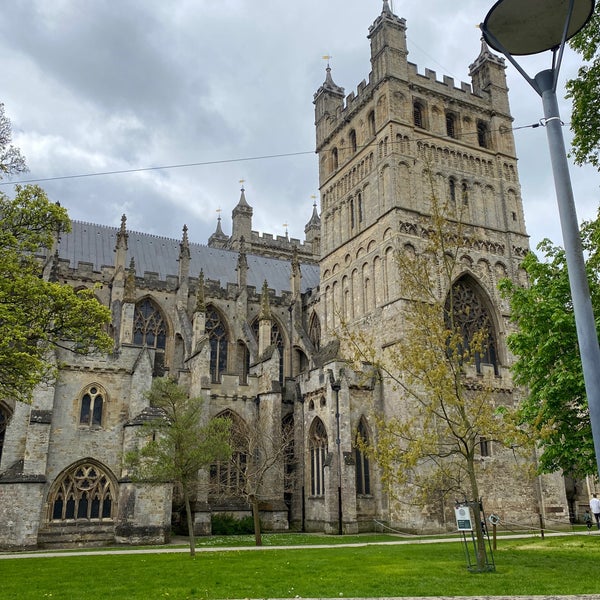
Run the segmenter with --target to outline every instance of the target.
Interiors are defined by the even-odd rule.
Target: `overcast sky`
[[[239,200],[240,179],[245,180],[247,202],[254,208],[253,229],[280,235],[288,228],[290,236],[302,239],[318,187],[312,96],[325,79],[325,55],[330,54],[333,80],[350,94],[370,72],[369,27],[382,10],[382,0],[162,0],[15,0],[4,3],[0,23],[0,99],[13,126],[14,140],[26,157],[30,171],[26,178],[45,178],[194,163],[203,165],[41,182],[51,199],[62,203],[74,219],[118,227],[121,214],[127,213],[129,229],[178,238],[187,223],[191,241],[204,243],[215,228],[220,208],[224,233],[231,234],[231,211]],[[479,23],[493,4],[493,0],[394,0],[394,12],[407,20],[409,58],[423,74],[426,67],[436,71],[440,81],[445,74],[469,83],[468,67],[480,52]],[[522,128],[515,132],[526,221],[533,248],[544,236],[562,242],[544,128]],[[531,125],[542,117],[541,100],[511,65],[507,69],[515,128]],[[596,216],[600,177],[594,169],[571,168],[579,220]],[[559,89],[562,97],[564,79],[575,75],[579,57],[567,49]],[[521,61],[531,75],[550,66],[550,54]],[[560,115],[569,123],[569,103],[563,100]],[[291,153],[288,157],[258,158]]]

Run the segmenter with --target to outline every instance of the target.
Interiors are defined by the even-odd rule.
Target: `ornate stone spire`
[[[125,284],[124,295],[123,302],[128,303],[135,303],[135,291],[136,287],[135,284],[136,270],[134,257],[132,257],[130,261],[130,265],[126,275]]]
[[[182,241],[180,243],[180,251],[179,258],[185,258],[190,259],[191,256],[190,252],[188,236],[188,230],[187,225],[184,224],[183,229]]]
[[[204,281],[204,277],[203,270],[200,271],[198,278],[198,284],[196,294],[196,303],[194,313],[205,313],[206,309],[205,298]]]
[[[121,249],[128,250],[128,234],[126,228],[126,221],[127,219],[124,213],[121,218],[121,223],[119,231],[117,234],[116,250]]]
[[[261,299],[261,308],[259,318],[261,320],[271,320],[271,314],[269,297],[268,290],[268,284],[265,278],[262,288]]]

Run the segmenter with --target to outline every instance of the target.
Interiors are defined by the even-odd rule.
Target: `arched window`
[[[363,209],[362,198],[362,194],[359,192],[357,195],[357,205],[358,221],[360,224],[363,220]]]
[[[376,133],[376,129],[375,112],[371,110],[368,114],[368,119],[367,117],[369,135],[373,137]]]
[[[4,405],[0,404],[0,458],[1,460],[5,436],[7,426],[11,416],[11,414],[7,408]]]
[[[477,133],[478,145],[483,148],[488,148],[489,142],[489,133],[488,126],[482,122],[477,122]]]
[[[468,186],[466,182],[463,182],[461,188],[461,195],[463,204],[467,206],[469,198]]]
[[[219,418],[229,419],[231,423],[231,433],[230,442],[232,453],[229,460],[217,461],[210,466],[209,479],[211,496],[236,497],[242,495],[245,485],[248,454],[248,437],[247,426],[239,416],[229,409],[218,415]]]
[[[446,321],[450,329],[461,333],[465,350],[470,348],[475,335],[479,336],[483,333],[482,346],[475,351],[474,359],[477,372],[481,372],[481,364],[487,364],[492,365],[496,374],[498,374],[498,363],[496,339],[492,317],[483,302],[480,294],[468,278],[462,278],[455,283],[446,301]]]
[[[457,138],[456,125],[456,118],[454,114],[450,113],[446,113],[446,131],[448,136],[452,138]]]
[[[350,148],[354,154],[357,150],[357,145],[356,130],[352,129],[349,134]]]
[[[145,346],[156,349],[154,363],[153,375],[162,377],[165,373],[164,351],[166,346],[167,328],[163,315],[158,305],[149,298],[146,298],[136,304],[134,314],[133,343],[136,345]]]
[[[449,178],[449,193],[450,201],[453,203],[457,202],[456,201],[456,182],[453,178]]]
[[[335,146],[331,152],[331,164],[332,170],[337,170],[339,165],[338,150]]]
[[[222,374],[227,371],[228,335],[219,313],[214,307],[207,307],[205,331],[209,338],[211,354],[210,359],[210,369],[211,379],[213,383],[219,383]]]
[[[420,128],[424,128],[424,123],[423,106],[418,102],[413,103],[413,122],[415,126]]]
[[[250,355],[247,347],[245,343],[241,341],[238,341],[237,348],[237,368],[236,370],[239,376],[240,383],[247,384],[250,362]]]
[[[88,427],[100,427],[103,422],[104,407],[106,400],[106,394],[102,387],[96,384],[91,384],[85,388],[81,396],[81,400],[79,424]]]
[[[327,453],[327,435],[325,427],[322,421],[317,417],[313,422],[310,432],[309,446],[310,450],[310,462],[311,496],[324,496],[325,492],[324,475],[324,470]]]
[[[356,495],[371,495],[370,478],[370,468],[369,459],[365,452],[362,448],[369,443],[369,439],[368,430],[364,418],[361,418],[358,426],[356,438],[357,442],[354,451],[355,455],[356,475]]]
[[[49,521],[109,521],[113,520],[115,491],[110,476],[96,464],[85,462],[70,468],[56,481],[50,494],[49,503],[50,510]]]

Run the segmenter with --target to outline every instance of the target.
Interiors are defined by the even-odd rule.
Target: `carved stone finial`
[[[265,278],[262,288],[261,299],[261,309],[259,318],[262,320],[270,320],[271,318],[270,301],[269,303],[268,284]]]
[[[196,295],[196,305],[193,313],[202,313],[206,312],[205,296],[204,283],[204,275],[202,269],[199,274],[198,281],[198,285]]]
[[[136,290],[135,282],[136,270],[134,257],[132,257],[130,263],[129,269],[128,269],[125,281],[124,296],[123,301],[129,303],[135,303],[135,288]]]

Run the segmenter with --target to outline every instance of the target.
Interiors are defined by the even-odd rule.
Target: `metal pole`
[[[336,412],[336,439],[338,458],[338,534],[343,536],[343,521],[342,498],[342,454],[341,450],[340,427],[339,397],[339,393],[341,386],[339,381],[336,381],[332,384],[332,388],[335,394]]]
[[[581,241],[564,141],[555,88],[555,69],[548,69],[537,74],[535,80],[542,97],[547,134],[560,218],[575,318],[579,346],[596,458],[597,467],[600,474],[600,351],[585,266]]]

